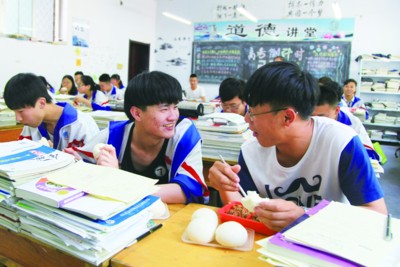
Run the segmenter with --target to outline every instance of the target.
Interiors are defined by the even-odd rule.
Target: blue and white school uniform
[[[96,90],[94,90],[92,96],[90,100],[92,105],[92,107],[93,111],[100,110],[111,110],[111,108],[109,105],[109,100],[102,91]],[[87,99],[89,97],[85,94],[83,97]]]
[[[108,92],[103,92],[105,95],[109,100],[123,100],[124,98],[124,91],[123,91],[119,89],[114,86],[113,86],[111,90]]]
[[[348,108],[360,108],[364,110],[365,110],[365,115],[367,120],[369,118],[369,114],[362,99],[356,96],[355,96],[349,101],[346,100],[344,96],[342,96],[342,98],[345,102]]]
[[[261,197],[276,198],[292,201],[301,206],[313,207],[323,199],[347,203],[349,202],[353,205],[360,205],[374,201],[383,197],[383,193],[376,177],[368,156],[359,138],[353,129],[329,118],[321,117],[311,117],[314,122],[314,129],[310,144],[302,159],[295,165],[291,167],[282,167],[278,161],[275,146],[269,147],[262,147],[254,137],[242,145],[239,160],[241,167],[239,174],[241,186],[246,190],[258,191]]]
[[[26,138],[35,141],[39,141],[43,137],[49,140],[51,140],[55,149],[62,150],[68,147],[83,146],[94,136],[99,133],[99,129],[93,118],[89,115],[76,110],[74,107],[67,103],[61,102],[55,104],[64,108],[61,116],[57,123],[54,131],[54,135],[51,135],[47,130],[44,123],[43,123],[36,128],[25,126],[24,127],[19,137],[20,140]]]
[[[208,202],[209,192],[204,181],[201,148],[201,137],[195,125],[188,119],[183,119],[176,124],[175,133],[172,139],[166,139],[163,147],[153,163],[145,171],[138,171],[134,169],[130,155],[130,147],[134,122],[128,121],[122,121],[110,122],[109,127],[103,130],[85,146],[81,148],[75,148],[86,161],[95,162],[93,155],[94,146],[99,143],[114,145],[121,169],[145,176],[151,178],[159,180],[158,184],[174,183],[178,184],[182,189],[187,199],[187,203],[192,202],[202,203]]]

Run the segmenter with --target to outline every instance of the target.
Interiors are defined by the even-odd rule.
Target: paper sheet
[[[400,220],[392,217],[392,223],[393,241],[388,241],[384,240],[387,216],[364,208],[349,205],[336,202],[331,202],[328,206],[323,209],[303,222],[290,229],[284,233],[285,239],[311,247],[326,251],[366,266],[381,266],[382,262],[395,259],[393,257],[399,257],[399,253],[395,254],[400,250]]]
[[[157,187],[153,185],[159,180],[149,178],[114,168],[101,166],[87,163],[81,161],[57,171],[49,173],[47,175],[48,180],[61,185],[66,185],[86,192],[98,196],[112,199],[122,201],[127,203],[135,201],[141,198],[145,195],[153,194],[157,189]]]

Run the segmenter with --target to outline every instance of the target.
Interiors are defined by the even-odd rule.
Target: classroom
[[[361,81],[370,74],[360,73],[368,64],[362,61],[376,55],[383,66],[400,75],[400,49],[396,33],[399,22],[400,0],[385,0],[378,2],[370,0],[238,0],[84,0],[29,0],[24,3],[35,16],[49,11],[57,13],[57,23],[51,27],[52,37],[46,40],[26,37],[21,32],[9,33],[10,23],[24,23],[28,20],[15,21],[5,18],[10,12],[10,0],[0,0],[0,45],[2,64],[0,75],[0,100],[8,79],[19,73],[31,73],[44,76],[56,91],[61,88],[62,77],[80,71],[89,76],[98,84],[101,74],[118,74],[124,85],[139,73],[150,71],[159,71],[174,77],[184,90],[190,90],[189,76],[197,72],[200,87],[204,88],[207,102],[219,97],[219,85],[227,75],[209,66],[213,75],[207,75],[204,65],[197,59],[204,50],[221,50],[234,54],[254,46],[272,43],[271,47],[279,51],[283,42],[294,51],[304,43],[316,41],[318,45],[340,50],[343,54],[343,65],[330,65],[333,72],[323,72],[319,65],[315,69],[317,78],[332,74],[341,86],[346,79],[352,78],[358,82],[357,95],[365,98],[364,102],[386,101],[398,106],[384,114],[395,120],[390,127],[371,125],[369,121],[363,122],[367,130],[387,132],[395,136],[385,140],[382,136],[371,138],[379,143],[386,160],[382,166],[384,170],[378,181],[383,191],[388,212],[392,215],[398,233],[400,213],[399,199],[400,185],[400,92],[396,83],[399,79],[393,77],[398,91],[387,93],[360,93]],[[192,204],[168,204],[168,219],[153,219],[157,223],[162,223],[162,228],[139,242],[142,237],[138,235],[137,244],[119,249],[104,261],[87,260],[86,255],[60,251],[60,247],[39,242],[8,230],[0,225],[0,240],[7,240],[5,246],[0,245],[0,266],[54,266],[61,261],[63,266],[169,266],[172,261],[177,261],[176,266],[189,265],[198,266],[210,263],[214,266],[230,265],[273,266],[280,265],[266,260],[267,255],[256,251],[264,244],[265,235],[253,230],[253,243],[250,249],[220,249],[216,243],[200,246],[191,244],[186,232],[181,235],[197,208],[208,207],[216,212],[223,205],[216,190],[210,190],[210,205]],[[265,40],[252,36],[240,37],[240,28],[230,28],[233,24],[255,28],[268,24],[283,25],[306,24],[310,21],[318,29],[330,29],[333,34],[317,40],[303,37],[288,39],[289,35],[298,33],[288,30],[274,36],[264,28]],[[267,59],[246,69],[246,60],[242,57],[235,67],[241,71],[236,78],[247,80],[255,70],[266,63],[273,61],[272,53]],[[25,34],[40,34],[43,30],[49,31],[49,21],[32,19]],[[17,131],[0,125],[0,140],[18,135]],[[212,189],[207,177],[209,169],[217,159],[207,160],[203,159],[205,182]],[[241,5],[259,20],[255,23],[235,9]],[[221,37],[220,32],[223,27],[230,29],[231,36]],[[165,12],[187,20],[189,24],[170,18]],[[181,255],[175,258],[165,246],[170,246],[170,250],[181,251]],[[19,246],[24,256],[15,253]],[[232,165],[238,161],[228,159],[228,164]],[[54,4],[55,9],[47,9],[46,6]],[[286,59],[294,62],[294,54]],[[372,117],[381,111],[372,110]],[[248,113],[250,120],[257,114]],[[200,258],[197,263],[192,258]],[[339,5],[339,11],[333,7]]]

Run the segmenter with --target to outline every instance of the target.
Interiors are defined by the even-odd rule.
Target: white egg
[[[102,147],[106,145],[107,144],[101,143],[99,143],[95,145],[93,149],[93,153],[94,159],[98,160],[96,159],[99,157],[101,150]]]
[[[217,213],[213,210],[208,208],[200,208],[193,212],[191,219],[192,220],[199,218],[201,218],[205,219],[213,224],[215,227],[216,228],[218,224],[218,217]]]
[[[247,195],[244,199],[243,197],[240,202],[241,202],[243,206],[251,212],[254,212],[254,208],[264,201],[268,201],[270,199],[268,198],[262,198],[258,195],[256,191],[247,191]]]
[[[204,218],[196,218],[191,221],[187,227],[185,231],[188,239],[194,242],[201,243],[208,243],[212,241],[213,241],[216,227],[213,224],[213,223],[208,220]]]
[[[238,222],[232,221],[228,221],[218,226],[215,232],[215,238],[218,243],[224,246],[229,247],[238,247],[243,246],[246,242],[248,238],[248,233],[246,229],[240,224]]]

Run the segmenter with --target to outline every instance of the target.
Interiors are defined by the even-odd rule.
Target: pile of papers
[[[113,168],[90,164],[80,161],[76,162],[73,156],[26,139],[19,141],[0,143],[0,225],[12,230],[31,236],[95,265],[102,262],[125,247],[135,242],[136,238],[153,227],[153,218],[162,219],[168,216],[166,205],[157,197],[150,196],[159,189],[155,186],[156,180]]]
[[[256,242],[262,247],[257,250],[262,255],[260,259],[277,265],[290,266],[343,266],[347,267],[364,266],[395,266],[400,260],[400,238],[400,220],[391,218],[391,229],[393,237],[391,241],[384,240],[387,227],[387,216],[364,208],[336,202],[323,201],[285,229],[271,237]]]
[[[225,160],[233,161],[237,161],[239,154],[241,145],[247,140],[252,137],[252,132],[249,128],[247,123],[244,121],[244,117],[233,113],[213,113],[208,115],[200,116],[196,122],[195,120],[195,125],[199,130],[203,140],[202,152],[204,158],[219,159],[219,155],[223,156]]]

